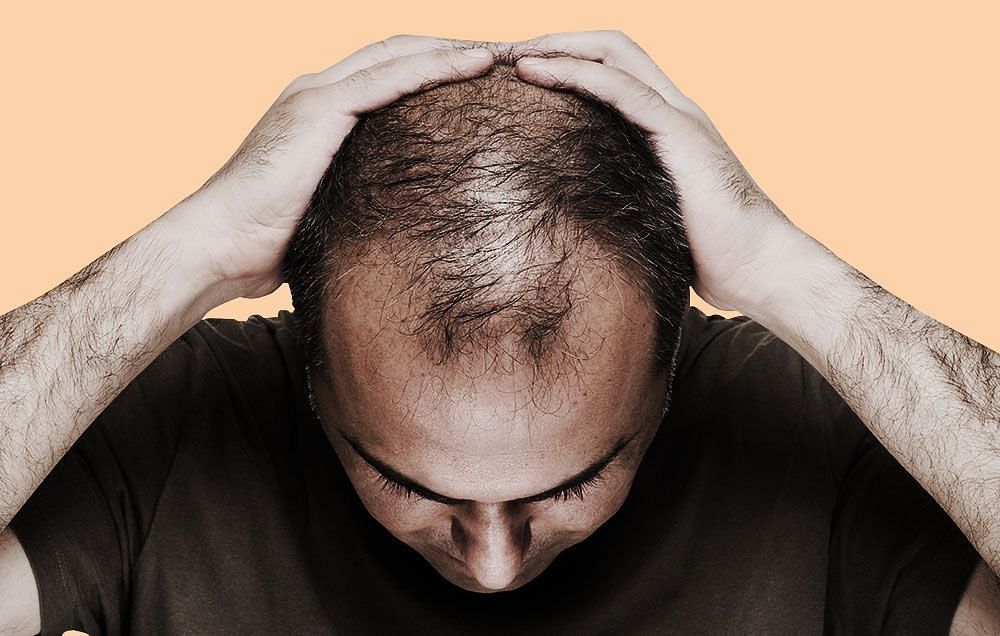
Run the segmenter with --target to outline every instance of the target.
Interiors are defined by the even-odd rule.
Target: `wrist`
[[[227,280],[221,276],[196,238],[204,235],[204,230],[197,227],[192,222],[197,212],[187,209],[189,200],[185,200],[152,222],[137,234],[147,245],[151,252],[156,255],[153,276],[165,282],[164,294],[171,306],[184,308],[184,313],[189,316],[187,321],[193,324],[214,308],[231,300],[241,297],[241,289],[238,282]]]
[[[185,254],[185,266],[189,273],[218,305],[236,298],[256,298],[269,294],[280,286],[280,257],[291,237],[291,229],[271,226],[256,219],[246,212],[233,213],[223,198],[213,188],[203,188],[176,205],[156,221],[164,226],[165,233],[177,243]]]
[[[797,230],[761,277],[762,290],[739,309],[742,313],[751,318],[792,346],[816,368],[825,363],[826,355],[832,350],[841,334],[849,328],[858,308],[864,301],[864,291],[860,284],[861,274],[821,243],[801,230]]]

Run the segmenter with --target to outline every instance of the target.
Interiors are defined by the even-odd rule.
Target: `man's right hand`
[[[439,83],[472,77],[486,71],[494,61],[489,53],[479,57],[458,50],[452,41],[402,35],[368,46],[325,71],[299,77],[281,93],[233,156],[199,190],[46,294],[0,317],[0,633],[33,634],[42,629],[39,600],[29,559],[8,524],[81,434],[145,367],[213,307],[233,298],[263,296],[280,286],[280,264],[295,228],[321,178],[344,139],[362,113],[382,107],[404,95]]]
[[[234,297],[256,298],[273,292],[282,282],[279,269],[287,244],[317,185],[339,147],[361,114],[384,106],[405,95],[441,83],[474,77],[488,70],[494,61],[490,52],[484,49],[460,50],[453,40],[416,36],[396,36],[365,47],[327,70],[298,77],[280,94],[233,155],[199,190],[163,216],[178,221],[183,235],[197,258],[207,257],[212,279],[227,284]]]

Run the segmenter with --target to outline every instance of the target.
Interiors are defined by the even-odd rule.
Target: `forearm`
[[[215,306],[227,300],[226,292],[199,271],[196,255],[185,249],[183,231],[170,211],[49,292],[0,317],[0,529],[8,523],[57,462],[99,413],[163,350]]]
[[[769,300],[743,310],[792,346],[828,380],[874,435],[938,502],[962,530],[994,572],[1000,572],[1000,354],[945,326],[890,293],[810,238],[804,237],[801,244],[785,253],[798,255],[777,268]]]

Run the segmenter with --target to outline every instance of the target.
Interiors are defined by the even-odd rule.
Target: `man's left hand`
[[[606,31],[547,35],[513,44],[515,54],[532,56],[517,63],[520,78],[542,86],[580,91],[612,105],[649,134],[659,155],[676,180],[696,270],[695,291],[716,308],[737,310],[755,319],[799,351],[825,377],[884,446],[943,508],[983,557],[955,615],[951,633],[997,633],[1000,624],[1000,502],[996,487],[1000,474],[1000,354],[929,317],[887,291],[794,225],[755,183],[702,110],[679,91],[637,44],[619,32]]]
[[[516,72],[525,81],[555,89],[567,89],[586,94],[608,103],[646,131],[677,186],[696,271],[693,287],[700,297],[719,309],[746,312],[751,308],[767,302],[772,292],[768,287],[781,278],[775,264],[787,266],[795,252],[818,247],[787,218],[755,182],[702,109],[680,91],[639,45],[618,30],[545,35],[513,44],[513,53],[518,57]]]

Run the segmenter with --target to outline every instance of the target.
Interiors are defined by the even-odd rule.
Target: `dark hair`
[[[318,185],[290,243],[282,268],[290,287],[300,343],[308,365],[326,374],[327,356],[322,327],[325,308],[336,296],[336,274],[376,243],[392,245],[395,263],[411,273],[411,289],[419,290],[421,301],[411,320],[426,349],[440,364],[493,336],[491,319],[508,314],[524,351],[537,363],[549,352],[576,300],[571,290],[584,246],[596,247],[618,275],[650,301],[657,316],[652,371],[673,371],[674,357],[694,271],[674,181],[656,155],[647,136],[612,107],[585,95],[536,87],[517,78],[509,64],[500,63],[478,78],[436,87],[406,97],[362,117],[345,140]],[[514,273],[503,270],[513,252],[550,255],[551,259],[529,258],[530,264]]]

